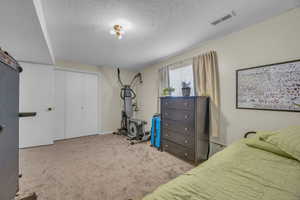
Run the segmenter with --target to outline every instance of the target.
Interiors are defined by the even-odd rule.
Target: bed
[[[260,132],[254,137],[244,139],[235,143],[213,156],[207,161],[190,171],[159,187],[153,192],[145,197],[143,200],[300,200],[300,127],[293,127],[279,131]]]

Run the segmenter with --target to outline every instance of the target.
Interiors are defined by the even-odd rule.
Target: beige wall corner
[[[221,102],[221,134],[223,137],[221,142],[231,143],[242,138],[243,134],[248,131],[255,130],[269,130],[276,129],[292,125],[299,124],[300,113],[268,111],[246,110],[241,110],[235,109],[235,70],[242,68],[252,67],[261,65],[281,62],[296,59],[300,59],[300,42],[299,38],[300,32],[300,28],[299,24],[300,18],[300,8],[296,8],[276,17],[274,17],[266,21],[252,26],[238,32],[233,33],[222,38],[215,40],[209,41],[192,50],[182,54],[183,55],[173,57],[153,66],[149,66],[141,71],[144,78],[144,82],[142,86],[138,91],[138,95],[141,103],[141,110],[139,117],[150,122],[152,115],[156,112],[157,94],[157,72],[158,68],[164,65],[169,64],[212,50],[217,51],[219,62],[220,80]]]

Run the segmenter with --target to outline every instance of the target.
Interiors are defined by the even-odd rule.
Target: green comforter
[[[245,139],[230,146],[221,152],[217,153],[206,162],[186,173],[180,176],[166,184],[161,186],[155,191],[144,198],[144,200],[300,200],[300,162],[294,159],[287,158],[274,153],[251,147],[244,143],[250,139]]]

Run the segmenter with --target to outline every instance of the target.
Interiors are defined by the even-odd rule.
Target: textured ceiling
[[[296,6],[299,1],[293,0],[228,0],[224,1],[216,0],[100,0],[50,0],[42,0],[50,36],[53,46],[56,59],[69,60],[98,65],[106,65],[111,66],[115,65],[126,68],[133,68],[142,67],[171,55],[175,54],[205,40],[217,37],[242,28],[270,17],[278,14]],[[120,21],[128,24],[125,28],[129,26],[123,40],[118,40],[109,34],[109,32],[113,25]],[[217,26],[210,25],[211,22],[231,12],[233,10],[237,13],[236,17]]]
[[[0,0],[0,46],[5,47],[20,60],[47,63],[51,63],[52,51],[56,60],[64,60],[100,66],[118,66],[124,68],[137,68],[149,65],[188,49],[204,41],[225,35],[266,19],[298,6],[300,0],[228,0],[224,1],[216,0],[25,0]],[[109,31],[115,23],[124,24],[127,30],[123,39],[119,40],[110,35]],[[237,12],[237,16],[217,26],[211,26],[211,22],[233,11]],[[41,6],[36,6],[37,2],[41,2]],[[34,4],[36,8],[34,13]]]
[[[31,0],[0,0],[0,47],[7,51],[14,57],[18,60],[36,62],[49,64],[53,64],[53,60],[49,46],[47,43],[45,33],[42,26],[41,27],[41,22],[36,11],[36,4]]]

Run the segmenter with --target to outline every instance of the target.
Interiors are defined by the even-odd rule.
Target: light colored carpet
[[[109,134],[84,137],[57,142],[53,145],[20,150],[20,168],[23,176],[20,180],[20,194],[36,192],[39,200],[126,200],[130,199],[134,200],[138,200],[162,184],[163,184],[194,167],[193,166],[165,152],[160,152],[154,148],[150,147],[149,143],[143,143],[134,145],[130,145],[126,139],[125,137]]]

